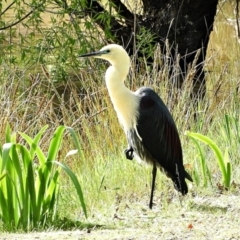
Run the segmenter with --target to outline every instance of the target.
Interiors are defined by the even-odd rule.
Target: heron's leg
[[[153,198],[155,186],[155,182],[157,170],[156,164],[154,163],[153,163],[152,178],[151,194],[150,197],[149,208],[152,209],[153,202]]]
[[[132,147],[128,147],[130,148],[124,150],[125,155],[127,159],[132,160],[134,156],[133,153],[134,151]]]

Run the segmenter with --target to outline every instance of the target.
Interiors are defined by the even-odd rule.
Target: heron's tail
[[[192,182],[193,182],[192,178],[191,177],[185,170],[186,169],[182,169],[184,170],[184,176],[181,176],[181,174],[177,176],[177,178],[173,180],[175,189],[182,193],[182,195],[186,195],[188,192],[188,187],[185,181],[185,178]]]

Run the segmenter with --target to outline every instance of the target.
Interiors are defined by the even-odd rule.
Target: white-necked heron
[[[107,88],[116,113],[127,137],[128,147],[125,151],[126,158],[132,160],[134,157],[139,160],[149,163],[153,165],[152,176],[152,183],[149,207],[152,208],[156,174],[158,166],[172,180],[176,189],[184,195],[188,193],[188,188],[184,178],[192,181],[191,176],[184,170],[183,161],[182,148],[178,132],[174,121],[167,107],[158,95],[150,88],[146,87],[142,87],[135,92],[130,91],[123,83],[126,78],[130,67],[130,59],[126,51],[120,46],[116,44],[111,44],[104,47],[99,51],[81,55],[80,57],[92,57],[104,59],[110,62],[111,66],[107,69],[105,77]]]

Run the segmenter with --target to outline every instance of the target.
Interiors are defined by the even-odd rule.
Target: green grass
[[[0,187],[0,216],[2,227],[8,231],[13,231],[21,229],[25,231],[33,230],[35,228],[43,228],[50,223],[53,223],[57,220],[59,195],[61,187],[60,174],[60,170],[64,170],[66,174],[70,179],[76,190],[79,199],[80,205],[86,218],[87,218],[87,211],[82,190],[77,177],[67,165],[60,162],[59,156],[59,152],[61,148],[64,130],[67,129],[73,138],[78,151],[74,150],[68,152],[67,156],[73,153],[79,152],[79,155],[82,157],[80,145],[75,133],[72,128],[59,126],[54,133],[52,138],[46,156],[39,146],[39,142],[47,129],[46,125],[32,138],[24,133],[18,133],[27,144],[21,144],[16,141],[16,133],[12,133],[8,124],[6,131],[6,141],[0,149],[0,172],[1,176]]]
[[[28,47],[27,43],[15,45],[9,50],[10,46],[4,51],[12,51],[1,56],[0,97],[1,102],[0,115],[1,121],[0,134],[1,146],[5,143],[4,133],[8,122],[14,132],[22,132],[30,136],[35,136],[46,123],[50,126],[39,143],[43,152],[47,152],[51,142],[51,137],[58,126],[63,125],[72,127],[76,132],[81,144],[82,158],[72,154],[65,158],[69,151],[75,148],[73,139],[67,134],[63,135],[62,147],[59,155],[63,162],[73,170],[81,184],[89,217],[87,221],[108,227],[114,224],[108,221],[119,211],[135,205],[140,208],[147,209],[150,194],[151,168],[125,159],[123,152],[127,145],[123,131],[119,125],[107,92],[103,78],[108,64],[100,60],[81,61],[75,57],[80,49],[78,44],[70,43],[67,48],[63,39],[67,37],[63,31],[56,36],[55,41],[59,41],[59,46],[53,51],[38,52],[34,47],[35,55],[27,54],[21,58],[22,53],[19,49]],[[224,17],[220,11],[215,25],[218,29],[212,34],[211,41],[209,45],[206,68],[209,72],[207,78],[207,98],[199,105],[197,123],[193,118],[193,110],[190,98],[191,77],[179,92],[167,81],[166,68],[159,63],[160,55],[159,51],[155,50],[155,60],[153,70],[142,64],[139,73],[131,72],[126,84],[133,90],[143,85],[147,85],[153,87],[167,104],[176,121],[183,145],[184,157],[184,163],[188,165],[188,171],[192,174],[197,171],[199,184],[195,183],[189,184],[190,194],[185,198],[187,202],[192,195],[214,195],[218,190],[218,184],[221,180],[221,174],[213,152],[203,145],[201,147],[208,168],[211,173],[211,184],[207,184],[205,179],[202,175],[198,150],[194,143],[184,134],[186,130],[200,133],[214,140],[219,148],[223,152],[228,149],[230,161],[232,165],[232,181],[239,184],[238,180],[240,175],[239,164],[239,94],[236,90],[239,86],[239,70],[238,66],[240,55],[239,45],[230,38],[222,37],[231,33],[231,27],[224,22]],[[82,221],[84,214],[79,208],[79,199],[75,190],[65,172],[61,170],[60,175],[62,190],[59,197],[59,222],[48,228],[60,228],[64,226],[62,219],[71,226],[80,226],[77,221]],[[171,211],[169,204],[179,210],[181,206],[175,193],[171,181],[158,171],[157,180],[157,187],[154,200],[157,204],[156,208],[161,208],[163,214],[170,215]],[[47,41],[52,31],[44,29],[36,39],[32,39],[32,45],[43,43],[47,50],[52,45]],[[73,37],[77,37],[72,29],[68,28],[67,33]],[[231,11],[229,5],[225,5],[225,11],[229,16]],[[16,140],[23,144],[23,140],[16,136]],[[63,51],[66,59],[60,58]],[[235,188],[230,188],[229,193],[234,192]],[[185,208],[192,208],[186,204]],[[0,179],[4,178],[4,172]]]

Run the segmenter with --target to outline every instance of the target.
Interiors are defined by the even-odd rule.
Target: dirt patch
[[[8,240],[13,239],[37,239],[39,240],[56,239],[60,240],[65,239],[122,239],[126,240],[151,239],[165,239],[169,240],[186,239],[221,239],[225,240],[230,239],[240,239],[240,197],[233,195],[229,196],[223,195],[217,195],[213,197],[188,197],[182,205],[176,201],[169,204],[166,211],[156,205],[152,211],[142,207],[142,202],[133,204],[130,206],[120,208],[113,214],[112,218],[106,218],[99,216],[103,221],[105,227],[110,226],[117,229],[95,229],[68,231],[60,231],[38,232],[23,234],[11,234],[1,233],[0,238]]]

